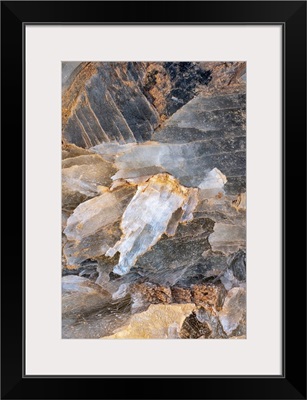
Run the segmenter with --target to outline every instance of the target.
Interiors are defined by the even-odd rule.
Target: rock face
[[[113,142],[123,143],[141,141],[148,139],[156,126],[158,125],[159,117],[157,112],[140,89],[138,81],[142,80],[144,69],[143,64],[115,63],[84,63],[83,67],[67,89],[63,91],[62,104],[63,137],[69,142],[87,148],[102,142]]]
[[[63,209],[62,232],[63,264],[63,338],[154,338],[187,339],[246,338],[246,150],[245,63],[179,62],[90,62],[85,63],[63,63],[62,122],[62,203]]]
[[[62,204],[64,209],[72,210],[78,206],[82,202],[99,194],[99,186],[110,186],[111,182],[110,176],[116,171],[111,163],[104,160],[97,154],[92,154],[90,155],[82,155],[71,158],[66,158],[62,163]]]
[[[151,304],[147,311],[133,315],[128,325],[115,331],[114,335],[105,338],[110,339],[174,339],[179,338],[179,334],[183,323],[186,317],[192,312],[195,307],[193,304],[177,305],[155,305]]]
[[[100,338],[101,336],[108,335],[124,323],[128,321],[130,314],[131,302],[129,296],[113,302],[110,294],[100,286],[85,278],[78,276],[67,276],[62,278],[62,338]]]
[[[120,187],[112,191],[105,187],[101,188],[101,194],[91,199],[80,204],[68,218],[64,232],[68,240],[64,248],[64,253],[67,259],[68,264],[74,264],[82,262],[89,258],[96,257],[104,255],[115,242],[120,235],[120,230],[118,224],[135,191],[134,187]]]
[[[67,77],[68,63],[64,63],[64,72],[63,83],[65,83],[62,99],[62,110],[63,136],[68,142],[87,148],[103,142],[127,143],[148,140],[162,119],[172,114],[194,96],[193,92],[198,84],[207,84],[210,80],[210,71],[205,70],[194,63],[138,63],[134,62],[122,63],[110,62],[102,63],[96,62],[94,63],[80,63],[73,71],[73,77]]]

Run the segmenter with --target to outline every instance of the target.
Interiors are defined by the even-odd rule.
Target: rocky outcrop
[[[62,151],[63,259],[63,337],[96,338],[157,338],[196,339],[246,337],[246,152],[245,63],[162,63],[154,62],[106,63],[94,62],[75,65],[69,76],[70,66],[65,66],[66,75],[63,79]]]
[[[120,143],[141,142],[149,139],[155,128],[168,116],[172,114],[193,97],[197,85],[206,85],[210,80],[210,71],[205,70],[195,63],[144,63],[129,62],[125,63],[115,62],[94,62],[92,63],[80,63],[73,71],[72,77],[67,76],[69,69],[68,62],[64,66],[62,109],[63,137],[67,142],[88,148],[103,142],[115,142]]]
[[[75,77],[70,86],[63,90],[62,103],[62,127],[64,140],[79,146],[88,148],[103,142],[110,142],[125,143],[143,141],[149,138],[154,129],[158,126],[159,116],[157,112],[140,89],[138,82],[142,80],[145,67],[142,63],[84,63],[83,67]]]

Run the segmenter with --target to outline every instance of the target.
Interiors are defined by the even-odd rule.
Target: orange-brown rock
[[[145,84],[144,88],[152,98],[152,102],[155,107],[159,113],[162,122],[167,119],[166,110],[167,106],[167,102],[166,98],[170,92],[172,88],[170,77],[161,63],[149,63],[146,69]]]
[[[153,304],[160,304],[158,303],[168,304],[172,303],[172,293],[169,287],[157,285],[149,283],[137,283],[132,285],[130,290],[132,294],[137,292],[142,297],[143,301]]]
[[[169,304],[173,303],[182,304],[193,303],[199,306],[203,306],[213,310],[220,310],[223,304],[226,292],[222,284],[203,284],[193,285],[189,288],[185,288],[177,286],[171,286],[160,285],[149,282],[136,282],[130,286],[129,291],[133,296],[138,293],[144,303],[157,304],[161,303],[164,304]]]
[[[216,309],[220,309],[224,299],[225,291],[221,285],[207,284],[198,284],[192,286],[191,294],[193,302],[197,305],[205,305]]]
[[[229,91],[233,92],[236,87],[240,87],[245,86],[246,72],[246,62],[201,62],[202,67],[205,69],[210,70],[212,78],[208,86],[208,91],[215,91],[219,90],[219,92],[224,91]]]
[[[189,288],[185,288],[173,286],[171,289],[172,295],[172,299],[174,303],[190,303],[192,302],[191,289]]]

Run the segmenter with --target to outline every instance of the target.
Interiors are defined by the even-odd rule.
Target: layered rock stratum
[[[246,337],[246,86],[245,62],[84,62],[80,63],[63,63],[62,98],[62,338],[141,339],[225,339]]]

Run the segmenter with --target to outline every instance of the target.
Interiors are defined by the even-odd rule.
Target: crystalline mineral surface
[[[62,274],[63,338],[142,338],[187,339],[242,338],[246,337],[246,179],[246,155],[245,64],[238,62],[231,63],[191,62],[77,62],[63,64],[62,119],[62,229]]]
[[[121,229],[123,233],[121,240],[105,254],[112,257],[118,251],[120,256],[118,265],[114,268],[114,272],[120,275],[127,273],[135,263],[138,257],[147,252],[160,238],[165,232],[175,234],[174,226],[179,222],[183,222],[193,218],[192,213],[196,205],[195,201],[191,203],[191,198],[197,193],[197,189],[188,189],[180,185],[177,180],[167,174],[159,174],[152,177],[146,182],[138,186],[137,192],[127,207],[122,216]],[[168,229],[170,222],[172,227]]]

